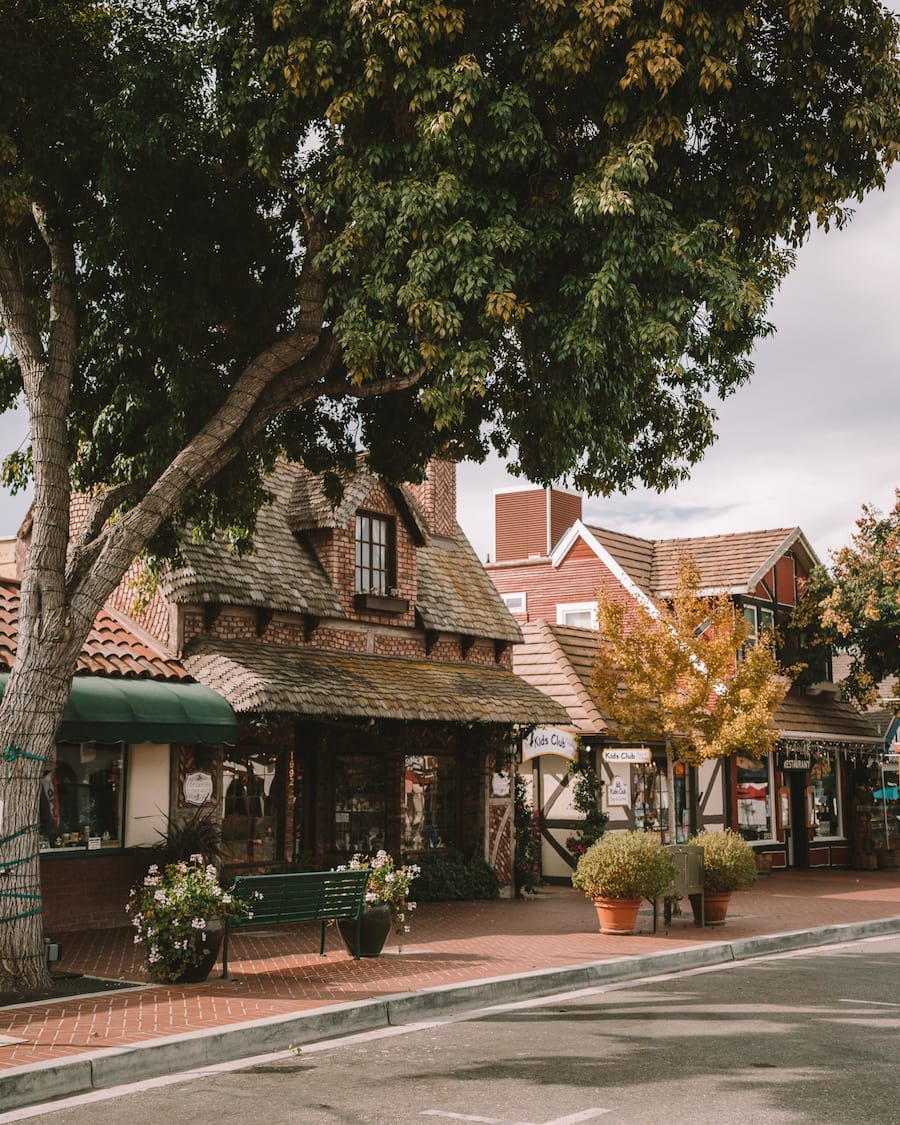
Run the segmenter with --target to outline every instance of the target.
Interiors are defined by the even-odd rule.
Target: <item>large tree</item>
[[[811,223],[842,224],[847,202],[882,184],[900,139],[896,21],[874,0],[730,2],[525,0],[507,4],[417,0],[155,0],[113,6],[88,0],[4,0],[0,77],[0,318],[13,350],[0,372],[3,406],[23,395],[31,420],[31,447],[6,463],[8,480],[34,480],[32,546],[23,580],[18,654],[0,710],[4,812],[0,837],[0,982],[37,983],[43,974],[35,825],[41,764],[50,756],[78,651],[97,611],[140,551],[169,552],[178,524],[225,527],[246,544],[265,471],[280,452],[324,471],[345,465],[357,444],[369,446],[374,467],[392,480],[415,475],[431,454],[482,456],[492,444],[529,478],[604,493],[640,481],[661,488],[684,476],[713,438],[711,397],[728,394],[749,377],[752,342],[767,331],[766,306]],[[73,487],[93,497],[93,512],[71,537],[68,508]]]
[[[773,718],[791,683],[775,656],[771,633],[750,639],[750,627],[726,592],[711,596],[701,592],[699,568],[687,557],[679,567],[678,585],[671,597],[658,603],[624,600],[605,590],[598,593],[598,653],[593,676],[594,692],[602,713],[613,720],[618,739],[664,742],[670,785],[676,758],[693,765],[741,751],[759,759],[772,750],[778,735]],[[670,839],[675,841],[675,811],[671,793],[668,805]]]
[[[806,631],[809,642],[847,650],[852,658],[844,686],[846,694],[866,706],[877,701],[879,683],[886,678],[900,675],[900,493],[898,489],[893,508],[885,514],[871,505],[864,505],[850,545],[834,551],[830,568],[818,568],[812,573],[800,605],[794,615],[795,624]]]

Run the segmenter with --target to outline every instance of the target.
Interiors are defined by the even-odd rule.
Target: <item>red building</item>
[[[794,685],[775,717],[779,732],[778,752],[762,763],[740,755],[693,770],[676,768],[676,778],[668,779],[661,747],[650,746],[650,762],[604,762],[604,747],[614,748],[615,730],[589,703],[591,664],[586,660],[584,631],[596,628],[597,591],[635,607],[662,602],[675,591],[679,561],[688,554],[699,567],[702,591],[728,592],[755,632],[774,628],[791,641],[786,623],[809,573],[820,562],[799,527],[682,539],[650,540],[583,523],[580,497],[554,489],[502,490],[495,495],[496,532],[495,561],[486,569],[510,611],[525,628],[526,645],[517,651],[513,663],[521,675],[565,705],[571,714],[568,729],[594,750],[607,781],[606,796],[611,827],[656,827],[664,834],[668,801],[675,800],[678,839],[702,828],[734,827],[761,852],[770,852],[774,866],[843,866],[863,856],[853,795],[861,776],[870,770],[879,752],[880,738],[864,716],[840,699],[828,667],[821,667],[819,681],[804,690]],[[549,871],[567,858],[561,840],[574,824],[564,794],[567,763],[557,754],[541,754],[534,774],[548,838],[544,860]]]

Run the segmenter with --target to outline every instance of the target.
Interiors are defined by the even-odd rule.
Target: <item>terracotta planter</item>
[[[704,898],[706,925],[724,925],[731,896],[731,892],[706,892]],[[692,893],[689,897],[691,902],[695,924],[700,925],[701,919],[700,896]]]
[[[393,916],[391,906],[384,903],[363,907],[360,926],[360,957],[376,957],[380,955],[392,928]],[[347,950],[354,955],[356,951],[356,922],[342,918],[338,923],[338,928]]]
[[[641,899],[630,899],[597,897],[593,899],[598,916],[601,932],[607,934],[617,934],[622,935],[633,934],[636,925]]]

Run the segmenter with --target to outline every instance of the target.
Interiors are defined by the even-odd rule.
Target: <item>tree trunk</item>
[[[665,743],[668,794],[667,817],[669,837],[669,844],[677,844],[677,825],[675,811],[675,795],[674,772],[675,759],[671,741],[667,735]]]

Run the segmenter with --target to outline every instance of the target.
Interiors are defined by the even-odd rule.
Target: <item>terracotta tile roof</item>
[[[808,567],[819,563],[799,528],[786,528],[677,539],[647,540],[602,528],[590,526],[588,530],[642,590],[654,597],[666,596],[676,588],[680,561],[685,556],[693,557],[700,570],[702,589],[709,591],[727,590],[734,593],[747,592],[755,586],[757,580],[792,546],[799,550]]]
[[[429,630],[459,633],[518,643],[522,635],[518,625],[507,609],[497,590],[461,529],[457,528],[457,538],[435,538],[426,546],[417,550],[418,589],[416,607],[424,627]]]
[[[515,673],[565,707],[569,717],[568,724],[585,733],[602,733],[609,727],[591,696],[592,673],[597,647],[598,634],[594,630],[570,626],[552,625],[544,620],[523,625],[524,643],[514,648],[513,663]]]
[[[775,725],[782,739],[796,741],[814,740],[847,743],[870,744],[883,743],[883,737],[873,725],[867,716],[832,692],[823,692],[816,695],[798,695],[791,692],[784,700],[775,715]]]
[[[565,710],[508,670],[472,665],[451,664],[314,649],[288,649],[245,642],[202,639],[192,641],[184,656],[185,666],[194,677],[225,697],[237,713],[287,712],[312,717],[343,716],[421,721],[552,724],[566,720]]]
[[[176,660],[166,655],[150,638],[140,635],[115,613],[103,609],[98,614],[80,654],[75,674],[81,674],[165,680],[184,680],[190,678],[182,665]],[[18,584],[0,581],[0,670],[6,671],[12,667],[17,644],[20,597]]]
[[[161,585],[164,596],[175,603],[212,603],[257,607],[318,616],[343,617],[341,605],[326,575],[311,548],[297,538],[290,529],[287,514],[295,484],[303,472],[298,466],[281,462],[266,483],[274,497],[273,502],[262,506],[257,519],[256,541],[263,546],[261,550],[241,556],[231,553],[220,538],[207,543],[186,542],[182,548],[183,564],[173,569]]]

